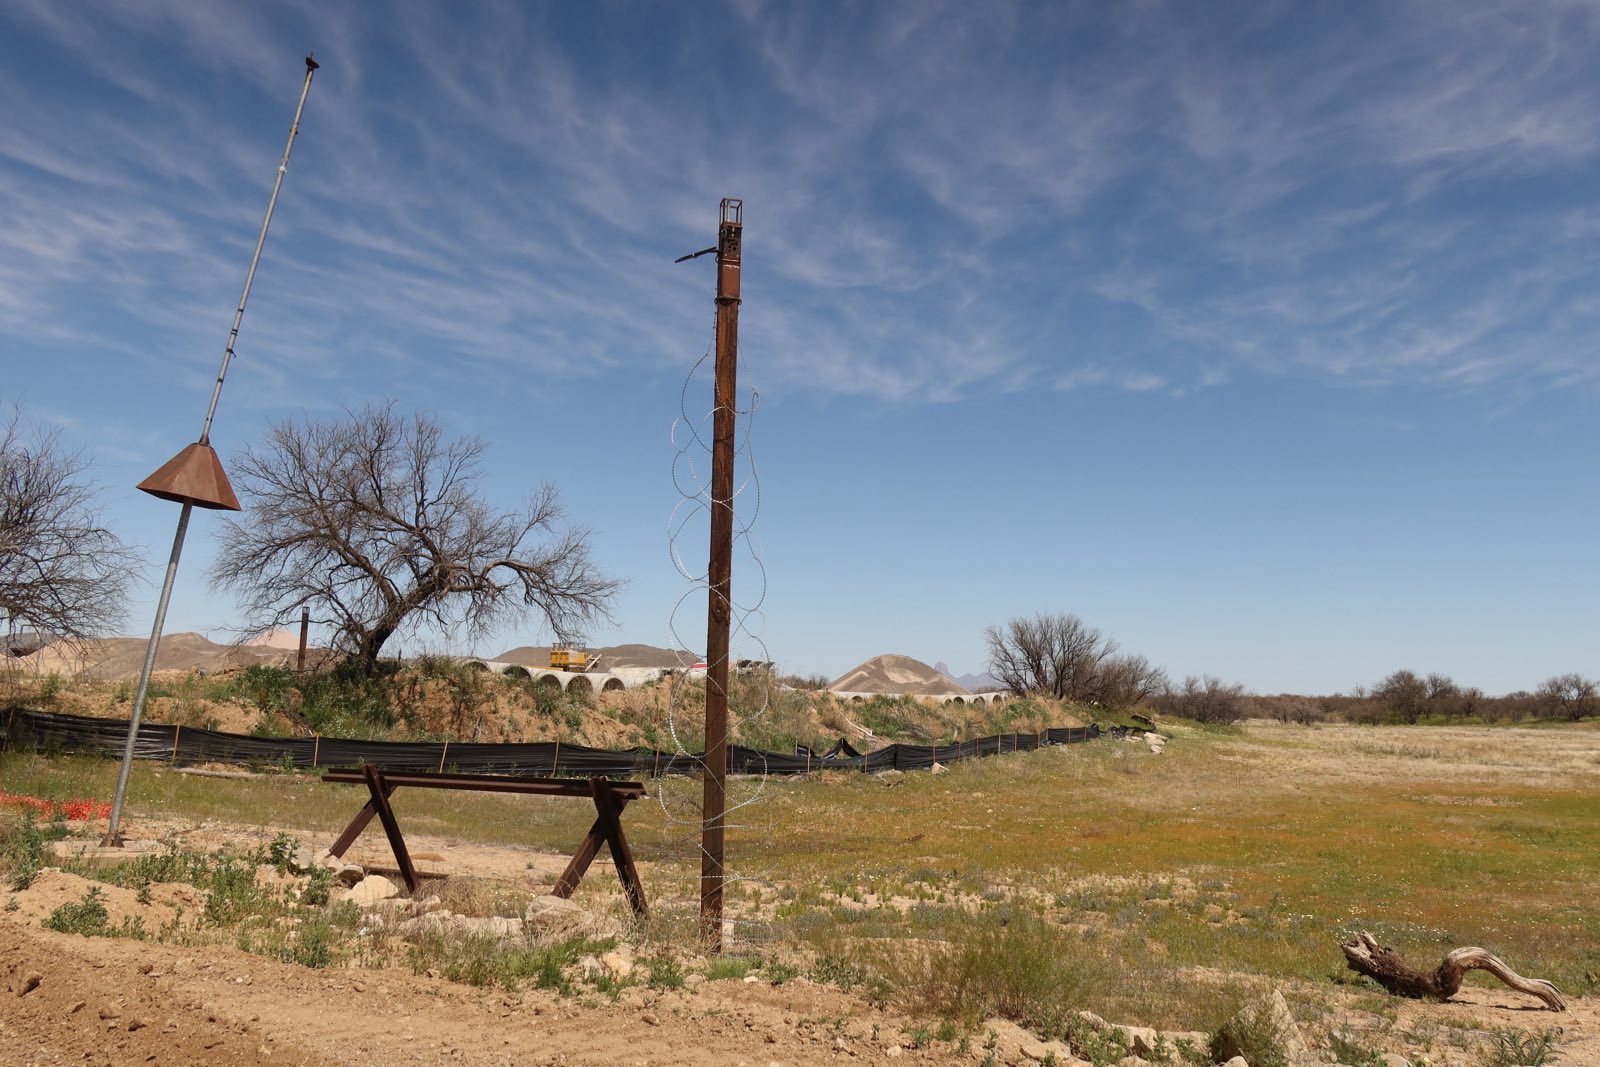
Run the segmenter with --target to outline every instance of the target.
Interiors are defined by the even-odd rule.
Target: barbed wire
[[[689,532],[709,531],[709,521],[714,503],[710,487],[711,427],[721,408],[716,405],[696,416],[690,392],[713,358],[715,329],[712,343],[686,374],[680,393],[679,412],[668,433],[673,449],[670,477],[679,496],[667,520],[667,550],[675,570],[689,585],[669,612],[668,627],[681,678],[702,662],[708,673],[714,665],[706,661],[702,637],[692,642],[684,638],[679,618],[686,604],[707,605],[715,594],[709,577],[709,552],[704,567],[689,564],[684,555],[686,549],[699,559],[699,550],[687,546]],[[732,413],[736,419],[735,473],[743,469],[732,495],[735,577],[730,584],[729,690],[740,660],[772,661],[762,634],[769,580],[754,527],[761,509],[761,479],[752,444],[754,417],[760,406],[760,393],[751,388],[747,405],[741,407],[736,394]],[[655,796],[669,827],[681,827],[703,857],[703,809],[686,800],[674,806],[662,780],[657,783]],[[696,762],[702,776],[706,771],[705,755],[691,751],[680,731],[679,718],[693,689],[674,683],[666,707],[666,727],[675,752]],[[723,829],[748,829],[750,824],[733,821],[735,814],[761,802],[766,793],[769,775],[764,759],[751,794],[724,806]],[[736,871],[723,856],[723,888],[739,881],[772,887],[770,879]],[[760,706],[740,709],[740,718],[748,723],[765,715],[770,707],[770,684],[760,688]],[[725,916],[723,923],[741,931],[746,940],[765,924]],[[682,650],[702,649],[685,663]],[[754,589],[754,596],[740,597],[739,590]],[[737,370],[744,370],[744,356],[739,354]]]

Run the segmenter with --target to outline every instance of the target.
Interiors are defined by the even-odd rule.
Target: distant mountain
[[[941,660],[934,664],[934,669],[939,673],[970,692],[986,692],[1005,688],[1000,682],[986,673],[954,675],[952,670],[946,662]]]
[[[963,687],[973,692],[985,692],[1004,689],[1004,685],[987,673],[972,674],[968,673],[954,679]]]

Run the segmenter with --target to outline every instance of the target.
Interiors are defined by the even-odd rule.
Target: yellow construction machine
[[[584,673],[594,668],[600,660],[600,655],[590,651],[586,645],[572,644],[556,644],[551,647],[549,663],[550,669],[574,673]]]

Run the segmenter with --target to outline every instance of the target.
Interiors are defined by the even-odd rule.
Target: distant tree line
[[[1515,721],[1535,717],[1577,721],[1600,713],[1600,683],[1574,672],[1549,677],[1533,692],[1522,691],[1491,697],[1477,687],[1461,686],[1444,674],[1397,670],[1372,687],[1358,686],[1352,693],[1318,697],[1292,694],[1266,696],[1249,693],[1244,685],[1210,675],[1187,676],[1177,684],[1144,656],[1123,654],[1118,643],[1074,614],[1042,613],[986,628],[990,674],[1012,693],[1116,710],[1144,706],[1168,715],[1208,724],[1227,724],[1246,718],[1269,718],[1288,723],[1310,723],[1329,719],[1363,723],[1417,723],[1423,721]]]
[[[1232,719],[1200,719],[1204,721],[1232,721],[1239,718],[1269,718],[1292,723],[1309,723],[1327,720],[1371,724],[1414,724],[1422,722],[1512,722],[1538,718],[1576,722],[1600,713],[1600,683],[1573,671],[1549,677],[1533,691],[1521,690],[1498,696],[1487,695],[1478,687],[1460,685],[1444,674],[1397,670],[1371,687],[1358,686],[1350,693],[1316,697],[1292,694],[1252,695],[1237,691]],[[1182,701],[1168,703],[1159,697],[1156,706],[1173,714],[1184,714]]]

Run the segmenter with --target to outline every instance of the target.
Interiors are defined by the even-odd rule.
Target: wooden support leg
[[[619,796],[604,777],[594,777],[590,782],[598,815],[596,825],[602,827],[619,877],[636,917],[643,918],[648,914],[643,887],[633,857],[622,830],[621,815],[630,798]]]
[[[389,801],[390,793],[394,790],[384,781],[381,770],[371,764],[365,764],[363,771],[371,796],[370,804],[375,807],[388,839],[403,878],[410,892],[415,893],[420,884]]]
[[[552,895],[564,899],[569,899],[598,852],[601,843],[604,839],[604,829],[602,820],[597,818],[569,862],[552,891]]]
[[[375,806],[370,799],[366,804],[329,848],[328,853],[335,857],[342,857],[378,812]],[[396,787],[384,781],[384,797],[391,796]]]

